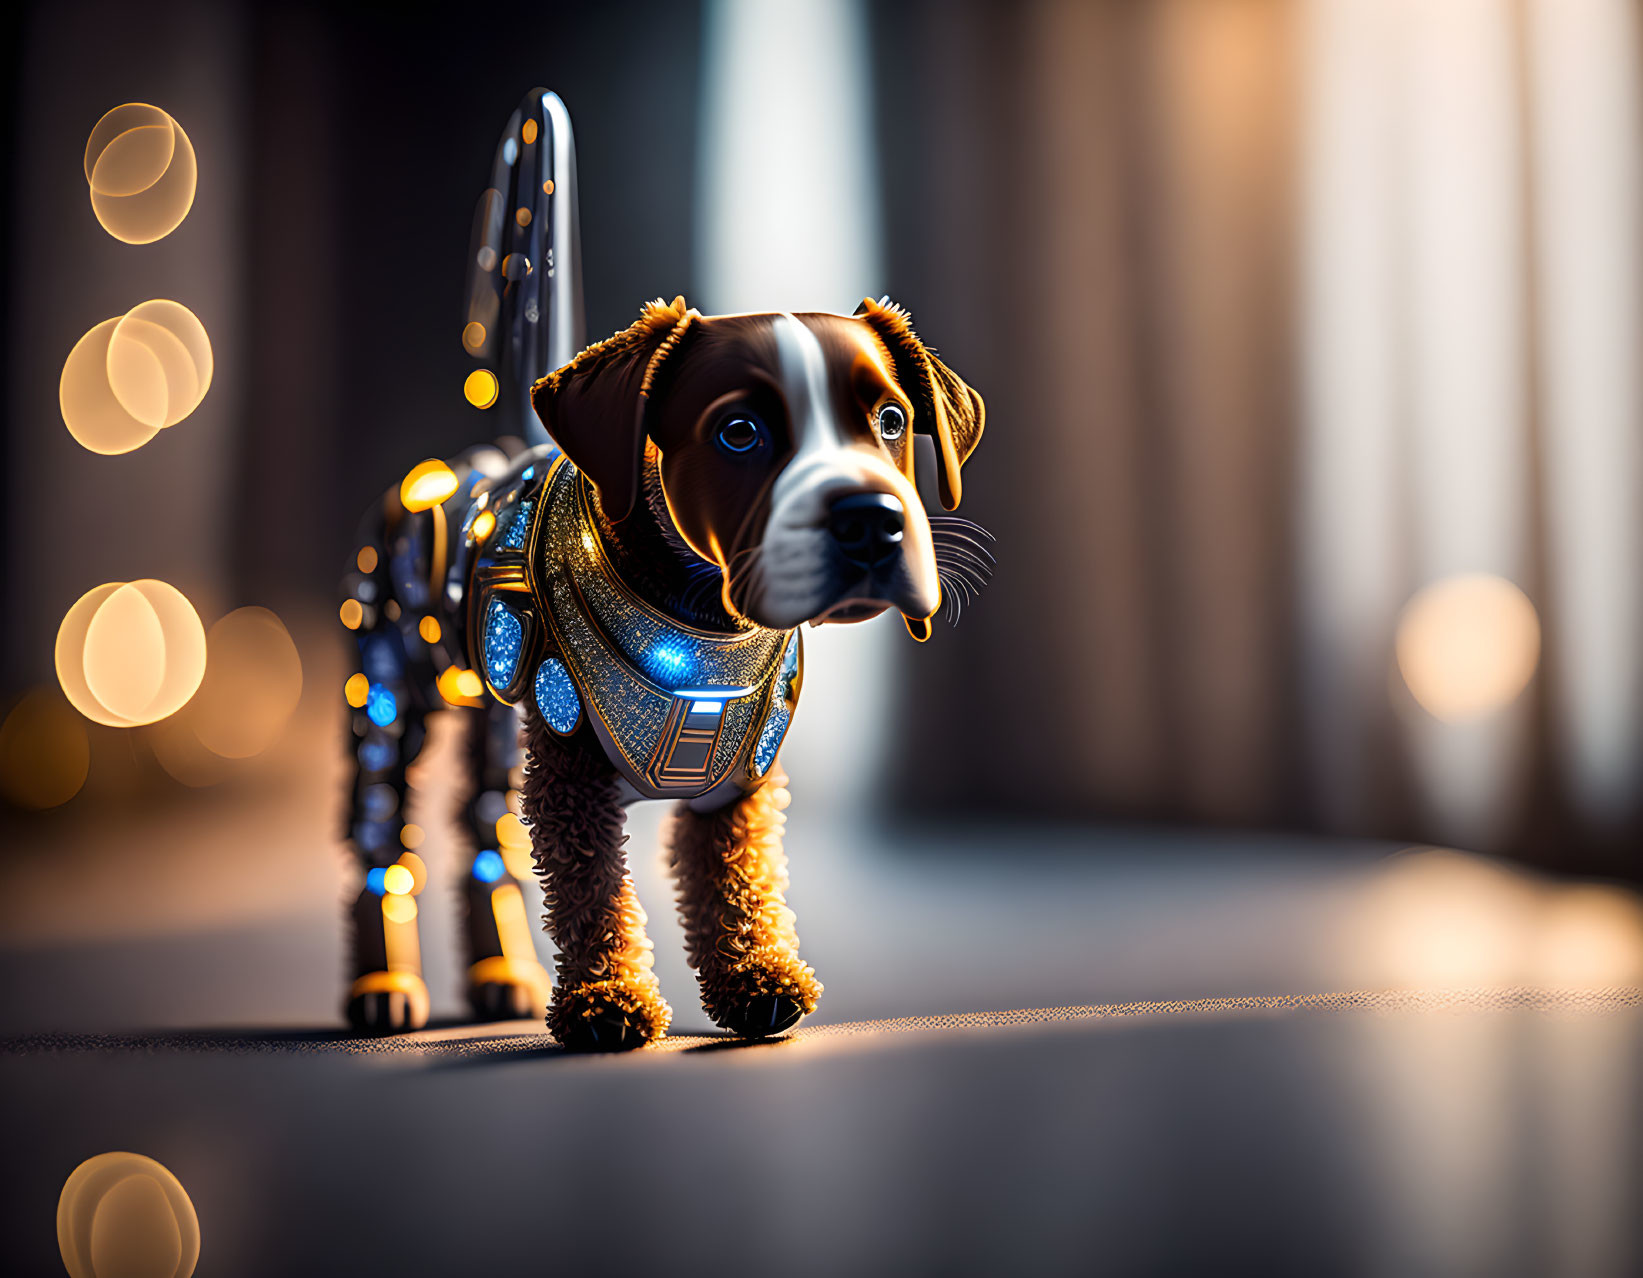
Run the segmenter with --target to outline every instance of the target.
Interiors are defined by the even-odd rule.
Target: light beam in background
[[[705,312],[813,310],[850,313],[864,296],[883,293],[876,151],[872,141],[873,87],[864,6],[857,0],[711,0],[704,15],[702,140],[698,181],[696,261],[700,295],[690,300]],[[904,633],[898,617],[865,625],[825,627],[808,632],[805,701],[782,751],[805,793],[860,796],[875,774],[884,750],[883,712]]]
[[[1313,725],[1338,804],[1372,804],[1363,768],[1391,660],[1392,621],[1402,601],[1429,582],[1479,572],[1519,583],[1528,581],[1530,454],[1525,370],[1528,347],[1522,169],[1512,6],[1508,0],[1310,0],[1306,52],[1309,114],[1303,147],[1305,267],[1301,306],[1304,353],[1303,573],[1309,667],[1319,703]],[[1412,716],[1402,726],[1418,790],[1438,827],[1459,844],[1478,846],[1509,826],[1526,731],[1521,703],[1460,724]],[[1327,717],[1356,705],[1341,729]]]
[[[1504,0],[1401,0],[1406,57],[1400,93],[1400,160],[1406,165],[1400,212],[1409,247],[1405,265],[1412,543],[1416,585],[1457,573],[1489,572],[1518,583],[1528,580],[1529,452],[1525,367],[1528,350],[1521,154],[1511,5]],[[1521,703],[1489,718],[1456,725],[1415,718],[1407,727],[1422,791],[1438,828],[1462,845],[1487,845],[1513,823],[1525,732],[1524,709]]]
[[[1404,681],[1418,702],[1438,720],[1455,723],[1501,710],[1522,692],[1536,671],[1540,652],[1540,626],[1536,610],[1520,589],[1503,579],[1482,574],[1448,577],[1423,589],[1411,600],[1400,617],[1396,638],[1396,658]]]
[[[1542,461],[1547,502],[1550,621],[1555,637],[1556,726],[1571,788],[1592,816],[1604,821],[1624,820],[1643,773],[1643,366],[1643,248],[1637,233],[1643,222],[1643,33],[1635,0],[1529,0],[1527,12],[1531,158],[1535,182],[1535,245],[1543,346]]]

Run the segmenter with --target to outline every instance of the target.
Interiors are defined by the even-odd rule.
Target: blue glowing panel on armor
[[[487,884],[496,882],[505,871],[505,863],[499,852],[493,849],[487,849],[478,853],[473,862],[472,871],[473,877],[479,881]]]
[[[556,658],[546,658],[537,671],[534,688],[538,709],[551,729],[562,735],[568,734],[576,727],[581,711],[579,698],[573,682],[564,664]]]
[[[510,512],[504,516],[504,529],[495,544],[498,549],[523,549],[530,522],[533,500],[519,501]]]
[[[369,688],[365,709],[370,720],[380,727],[386,727],[392,724],[397,717],[398,710],[396,698],[391,690],[381,683],[373,683]]]
[[[695,672],[695,659],[688,642],[683,637],[676,636],[662,639],[653,645],[645,655],[645,662],[652,677],[668,688],[678,687],[682,681],[686,680]]]
[[[385,883],[386,867],[374,867],[367,873],[366,884],[368,890],[379,896],[385,895],[386,891]]]
[[[762,776],[773,763],[790,721],[790,712],[784,701],[778,700],[767,716],[754,752],[755,773]]]
[[[484,631],[484,648],[486,671],[492,686],[500,689],[511,683],[517,668],[522,648],[523,628],[519,618],[499,600],[492,598],[486,616]]]

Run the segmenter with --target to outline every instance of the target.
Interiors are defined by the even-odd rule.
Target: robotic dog
[[[925,438],[943,506],[959,505],[962,467],[983,433],[983,401],[924,346],[899,307],[867,300],[854,315],[776,313],[704,316],[679,299],[649,303],[632,326],[583,350],[570,122],[558,97],[535,89],[510,120],[476,221],[464,344],[476,361],[468,398],[500,417],[500,442],[416,467],[368,516],[342,608],[360,656],[348,688],[356,772],[347,832],[366,877],[352,911],[354,972],[346,1014],[361,1031],[414,1030],[428,1020],[413,897],[424,875],[406,819],[407,768],[422,746],[428,714],[453,704],[468,718],[464,826],[476,851],[464,881],[469,1001],[477,1017],[535,1014],[550,997],[507,854],[528,848],[545,891],[547,928],[559,951],[547,1025],[569,1050],[626,1050],[665,1035],[672,1015],[654,977],[645,917],[624,864],[624,805],[639,798],[677,801],[668,844],[689,951],[709,1016],[738,1036],[782,1034],[813,1009],[823,988],[799,956],[781,840],[788,794],[777,756],[803,686],[802,622],[861,622],[896,607],[921,641],[948,585],[962,596],[982,581],[988,556],[974,524],[926,513],[915,483],[915,439]]]

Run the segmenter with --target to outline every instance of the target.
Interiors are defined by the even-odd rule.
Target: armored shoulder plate
[[[802,685],[802,642],[797,632],[752,628],[727,635],[685,627],[627,589],[606,559],[592,510],[589,486],[568,460],[545,448],[483,495],[469,519],[464,542],[474,546],[467,593],[467,627],[473,663],[494,696],[511,705],[531,695],[549,728],[565,736],[578,730],[585,715],[611,761],[638,793],[648,797],[695,797],[730,779],[751,788],[769,772],[791,718]]]

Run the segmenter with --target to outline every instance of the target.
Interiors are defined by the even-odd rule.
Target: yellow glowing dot
[[[130,583],[108,583],[84,594],[66,615],[57,635],[54,658],[59,682],[70,703],[86,717],[109,726],[124,727],[155,722],[177,711],[194,696],[205,674],[207,659],[204,628],[188,599],[164,582],[147,579]]]
[[[401,502],[407,511],[425,511],[442,503],[455,493],[459,485],[458,478],[446,463],[438,459],[427,459],[416,466],[407,474],[401,485]]]
[[[1505,706],[1521,693],[1534,674],[1540,655],[1540,626],[1534,605],[1516,585],[1500,577],[1476,573],[1445,578],[1423,588],[1403,610],[1396,632],[1395,648],[1398,667],[1414,698],[1434,717],[1448,722],[1473,718]]]
[[[462,337],[463,346],[471,352],[477,353],[483,346],[486,340],[487,332],[484,324],[477,321],[471,321],[464,327]]]
[[[95,1156],[76,1167],[62,1187],[57,1210],[57,1237],[63,1265],[70,1278],[92,1278],[98,1274],[164,1274],[171,1278],[187,1278],[195,1272],[200,1250],[200,1231],[196,1211],[183,1187],[165,1166],[140,1154],[112,1151]]]
[[[516,210],[515,219],[517,224],[520,228],[524,228],[528,226],[532,219],[532,211],[527,207],[521,206]]]
[[[553,195],[554,187],[554,181],[551,179],[547,179],[543,184],[543,190],[545,194]]]
[[[358,629],[363,619],[363,608],[359,600],[349,599],[342,604],[339,613],[343,625],[350,630]]]
[[[510,812],[503,815],[496,823],[496,832],[499,843],[505,847],[518,848],[530,848],[530,837],[528,831],[518,816]]]
[[[416,919],[418,911],[416,903],[412,896],[390,892],[382,898],[382,912],[385,919],[390,922],[401,925],[411,923]],[[389,875],[395,869],[404,870],[399,866],[389,867]],[[409,878],[409,871],[404,872]]]
[[[437,619],[429,615],[423,617],[420,621],[418,627],[419,634],[426,643],[432,644],[438,642],[441,636],[441,627]]]
[[[409,895],[414,885],[414,877],[411,871],[404,866],[397,863],[386,868],[383,882],[386,893],[400,896]]]
[[[23,808],[46,809],[66,802],[81,790],[88,773],[90,758],[89,743],[83,722],[61,695],[39,688],[23,698],[0,724],[0,793]]]
[[[483,704],[483,685],[474,672],[452,666],[447,668],[437,676],[436,685],[442,697],[448,704],[474,706]]]
[[[411,892],[413,896],[420,894],[426,884],[427,872],[425,862],[413,851],[408,850],[400,856],[398,864],[409,872],[413,878]],[[406,830],[417,829],[413,826],[406,826]]]
[[[496,526],[496,518],[493,512],[486,510],[480,512],[476,517],[472,526],[472,536],[475,542],[481,542],[488,538]]]
[[[346,681],[344,690],[347,704],[355,708],[363,708],[366,703],[369,691],[369,681],[364,673],[355,673]]]
[[[465,397],[469,403],[478,408],[485,409],[491,407],[497,400],[499,393],[499,385],[495,374],[487,369],[476,369],[468,375],[463,388]]]
[[[414,849],[420,846],[425,838],[425,832],[422,827],[413,823],[408,823],[401,829],[400,842],[405,849]]]
[[[370,573],[374,571],[378,562],[378,552],[374,547],[366,546],[360,549],[356,557],[356,562],[359,570],[363,573]]]
[[[100,119],[88,139],[83,161],[94,215],[109,234],[125,243],[146,244],[164,237],[181,224],[192,206],[197,184],[197,160],[191,143],[180,125],[164,111],[148,104],[130,103],[115,108]]]
[[[538,126],[535,120],[527,120],[524,124],[522,130],[522,135],[524,143],[528,145],[534,143],[538,134]]]

